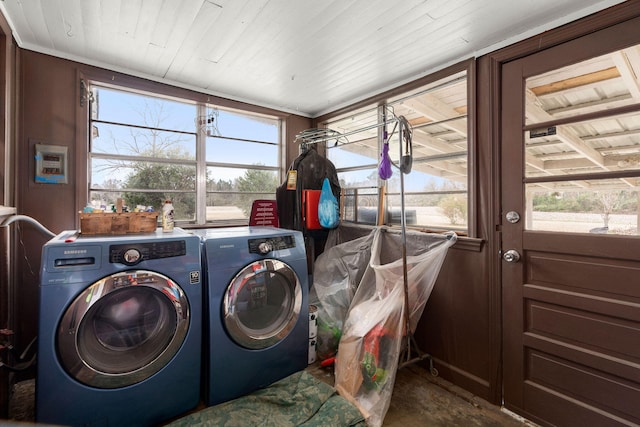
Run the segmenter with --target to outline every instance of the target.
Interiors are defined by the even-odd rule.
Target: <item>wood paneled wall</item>
[[[0,174],[0,205],[13,206],[15,196],[11,190],[15,182],[11,155],[14,149],[12,143],[15,133],[15,90],[16,48],[11,35],[11,29],[4,17],[0,13],[0,101],[0,153],[0,163],[2,167]],[[0,242],[3,246],[0,250],[0,254],[3,258],[0,262],[0,329],[11,329],[15,326],[9,321],[10,314],[13,309],[12,305],[10,284],[6,279],[10,262],[8,254],[11,249],[9,245],[11,231],[6,227],[0,233]],[[0,369],[0,418],[6,417],[8,410],[6,402],[8,398],[10,382],[9,378],[11,374],[6,369]],[[0,352],[0,357],[4,361],[8,360],[7,352]]]

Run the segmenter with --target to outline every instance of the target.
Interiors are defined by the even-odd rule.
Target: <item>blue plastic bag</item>
[[[328,178],[325,178],[323,182],[321,193],[318,205],[318,218],[321,226],[325,228],[336,228],[339,224],[339,204],[331,189],[331,186]]]

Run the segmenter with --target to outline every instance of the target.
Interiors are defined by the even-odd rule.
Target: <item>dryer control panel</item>
[[[127,265],[134,265],[144,260],[148,260],[173,257],[182,256],[186,255],[186,242],[183,240],[167,241],[147,243],[125,244],[111,245],[109,248],[109,261],[112,263],[121,263]]]
[[[296,246],[294,236],[290,235],[282,235],[284,236],[279,236],[267,238],[248,239],[249,253],[255,253],[264,255],[272,251],[293,248]]]

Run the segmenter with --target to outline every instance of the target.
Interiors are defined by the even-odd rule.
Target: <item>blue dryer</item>
[[[50,424],[96,426],[152,426],[190,410],[199,404],[201,386],[202,314],[201,247],[199,238],[180,229],[164,234],[160,229],[154,233],[116,237],[77,237],[73,230],[61,233],[43,246],[40,291],[39,340],[36,385],[36,421]]]
[[[307,261],[302,232],[268,227],[238,227],[195,231],[203,240],[203,265],[206,271],[205,326],[204,400],[207,405],[213,405],[245,395],[307,367],[309,338]]]

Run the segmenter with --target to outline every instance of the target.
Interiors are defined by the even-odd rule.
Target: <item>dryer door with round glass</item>
[[[286,337],[291,331],[299,318],[302,304],[302,292],[300,280],[292,268],[285,263],[275,259],[264,259],[250,264],[241,270],[233,279],[229,285],[224,296],[222,309],[224,322],[227,332],[236,343],[246,348],[253,349],[261,349],[273,346]]]
[[[189,305],[184,293],[176,283],[166,276],[150,271],[137,270],[117,273],[95,282],[79,295],[66,310],[58,328],[56,345],[61,364],[70,376],[91,387],[110,389],[123,387],[140,382],[156,373],[170,361],[180,348],[187,334],[189,323]]]

